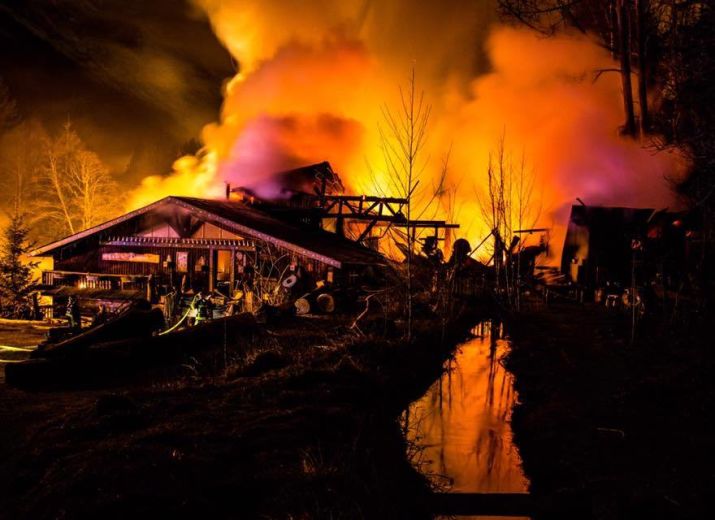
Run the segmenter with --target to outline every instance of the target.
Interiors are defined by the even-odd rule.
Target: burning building
[[[155,292],[168,291],[175,287],[192,292],[219,292],[232,298],[247,280],[263,275],[282,283],[289,276],[295,274],[326,283],[353,282],[369,271],[387,264],[383,255],[343,236],[323,229],[320,216],[308,201],[331,192],[330,186],[340,182],[324,162],[321,169],[332,174],[314,177],[318,191],[311,195],[305,186],[306,177],[315,167],[293,172],[298,185],[286,188],[286,199],[270,203],[241,190],[227,188],[227,199],[221,200],[170,196],[91,228],[43,246],[32,252],[34,257],[51,257],[52,268],[41,272],[45,295],[59,297],[75,294],[88,299],[118,300],[140,298],[156,299]]]
[[[168,293],[218,293],[230,300],[240,300],[244,310],[252,310],[254,299],[273,304],[279,304],[289,292],[312,290],[316,285],[353,286],[361,282],[378,279],[390,262],[379,250],[372,230],[377,226],[408,227],[413,234],[419,228],[434,228],[435,236],[442,229],[456,226],[440,221],[412,221],[408,226],[401,210],[405,199],[341,195],[342,184],[328,163],[324,162],[275,175],[284,187],[279,198],[271,200],[261,199],[248,190],[227,186],[225,200],[170,196],[96,226],[38,248],[30,254],[36,257],[50,257],[52,266],[42,272],[43,293],[57,304],[72,295],[87,300],[111,302],[144,298],[155,302]],[[346,227],[357,234],[354,240],[346,237]]]
[[[630,279],[631,263],[631,244],[633,240],[643,240],[646,234],[648,221],[655,210],[630,208],[574,205],[571,210],[561,261],[562,270],[572,281],[587,284],[602,284],[608,281],[626,282]]]
[[[660,211],[650,208],[635,208],[574,205],[571,209],[561,260],[561,271],[573,282],[590,288],[612,284],[627,286],[634,283],[634,278],[641,284],[658,279],[665,288],[679,286],[681,274],[688,269],[695,260],[699,233],[696,216],[691,213]]]

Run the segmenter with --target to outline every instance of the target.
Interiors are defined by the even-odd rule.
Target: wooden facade
[[[253,207],[245,202],[168,197],[146,207],[40,248],[32,253],[36,257],[52,257],[54,266],[43,272],[43,284],[49,289],[59,286],[92,289],[145,291],[149,298],[154,290],[218,291],[230,298],[245,280],[258,274],[277,283],[294,272],[308,273],[311,278],[327,283],[356,281],[364,271],[385,263],[382,255],[333,233],[277,217],[264,209]]]

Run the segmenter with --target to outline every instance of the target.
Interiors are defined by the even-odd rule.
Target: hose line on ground
[[[195,295],[191,303],[188,308],[184,314],[178,322],[168,329],[161,332],[157,335],[163,335],[171,332],[181,325],[187,317],[191,311],[195,308],[194,306],[196,299]]]

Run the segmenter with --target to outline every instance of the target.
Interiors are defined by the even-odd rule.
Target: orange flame
[[[217,197],[223,193],[223,182],[249,187],[261,195],[274,192],[269,173],[328,159],[351,191],[374,193],[376,185],[389,192],[378,130],[384,105],[394,105],[412,60],[432,108],[421,186],[437,186],[442,156],[451,149],[448,182],[457,187],[454,217],[462,226],[458,234],[476,243],[489,231],[478,202],[484,200],[489,155],[503,134],[511,158],[524,157],[534,173],[541,211],[536,225],[553,227],[552,244],[560,243],[569,206],[577,196],[591,204],[667,206],[674,204],[666,177],[682,176],[686,165],[677,155],[653,154],[637,142],[618,135],[621,122],[620,77],[607,73],[594,82],[594,71],[617,67],[607,52],[585,35],[567,35],[545,39],[524,30],[496,26],[484,44],[492,70],[479,76],[472,73],[475,28],[485,25],[478,18],[459,15],[460,5],[450,2],[440,10],[410,7],[403,1],[363,9],[363,2],[297,2],[201,0],[218,36],[241,65],[241,72],[227,83],[220,121],[203,129],[204,150],[200,156],[179,158],[169,176],[148,176],[129,199],[133,208],[169,194]]]

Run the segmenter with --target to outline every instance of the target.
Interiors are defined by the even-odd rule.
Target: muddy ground
[[[712,518],[711,498],[715,493],[715,470],[710,456],[715,452],[715,354],[707,325],[676,334],[666,320],[655,317],[642,325],[634,345],[630,344],[629,316],[592,305],[559,304],[515,316],[510,325],[513,347],[506,366],[515,374],[520,401],[513,414],[513,427],[531,489],[554,507],[543,518],[619,519],[624,518]]]
[[[28,392],[0,386],[0,512],[8,518],[125,518],[129,516],[224,518],[430,518],[429,484],[410,464],[398,417],[407,404],[421,395],[440,372],[443,360],[479,317],[472,314],[444,329],[431,319],[417,324],[416,343],[360,336],[341,320],[286,320],[278,326],[260,326],[244,336],[228,333],[229,344],[203,350],[135,381],[81,389]]]

